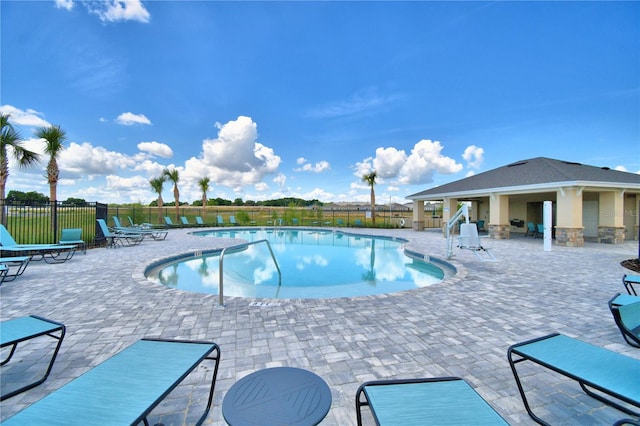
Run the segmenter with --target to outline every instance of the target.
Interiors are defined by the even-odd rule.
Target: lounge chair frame
[[[7,266],[7,270],[5,275],[0,283],[1,284],[5,282],[10,282],[14,280],[23,273],[26,268],[31,260],[31,256],[18,256],[14,257],[0,257],[0,264]],[[11,269],[13,267],[18,267],[13,273]]]
[[[117,248],[119,245],[124,246],[125,242],[129,246],[134,246],[140,244],[144,238],[143,235],[138,232],[127,232],[121,231],[108,227],[104,219],[96,219],[99,225],[100,230],[107,241],[107,248]]]
[[[618,402],[620,401],[640,408],[640,382],[637,378],[637,373],[640,368],[640,361],[557,333],[555,333],[515,344],[509,347],[507,357],[526,410],[532,419],[543,425],[550,425],[533,413],[525,394],[524,389],[515,365],[525,361],[531,361],[537,364],[578,382],[583,391],[590,396],[625,413],[636,416],[640,414]],[[613,389],[616,385],[620,389]],[[601,367],[607,365],[606,369]]]
[[[41,336],[48,336],[58,341],[49,363],[47,369],[42,377],[33,382],[0,396],[0,401],[4,400],[25,391],[38,386],[46,380],[50,373],[65,335],[66,329],[62,323],[57,322],[38,316],[32,315],[32,316],[17,318],[2,322],[0,326],[0,348],[10,347],[9,353],[5,359],[0,362],[0,366],[3,366],[11,360],[18,346],[18,344]]]
[[[62,263],[72,258],[75,252],[76,245],[48,244],[18,244],[6,228],[0,223],[0,256],[5,256],[9,257],[18,256],[30,256],[32,260],[44,260],[48,263]],[[40,258],[34,258],[34,256],[40,256]]]
[[[609,300],[608,305],[617,326],[626,342],[633,347],[640,348],[640,296],[624,295],[617,293],[613,298]],[[630,320],[635,322],[629,324]],[[629,326],[634,327],[629,329]]]
[[[66,228],[61,230],[61,239],[59,240],[59,244],[66,245],[75,245],[82,250],[83,254],[86,254],[86,242],[81,238],[82,232],[82,228]]]
[[[632,275],[624,274],[622,280],[626,290],[627,290],[628,294],[638,296],[635,286],[638,285],[640,288],[640,275]]]
[[[72,258],[76,249],[76,245],[44,244],[41,245],[36,244],[32,245],[0,246],[0,256],[4,256],[11,257],[15,255],[19,257],[29,256],[32,261],[44,260],[45,262],[50,264],[63,263]]]
[[[61,422],[72,419],[79,424],[95,424],[97,418],[101,424],[137,424],[141,422],[148,426],[147,416],[192,372],[205,361],[213,362],[213,376],[206,408],[196,424],[201,426],[211,409],[220,356],[220,347],[212,342],[157,339],[142,339],[121,351],[112,357],[6,420],[3,425],[41,424]],[[97,398],[101,403],[95,403]]]
[[[370,381],[363,384],[357,389],[355,401],[358,426],[362,426],[362,407],[367,406],[373,415],[377,425],[388,424],[381,418],[385,407],[378,407],[379,414],[376,410],[376,401],[372,402],[371,390],[376,387],[376,391],[386,386],[391,392],[386,396],[393,406],[393,411],[409,414],[409,418],[399,419],[393,415],[392,423],[405,426],[430,424],[428,420],[435,417],[443,424],[466,424],[509,425],[465,380],[459,377],[437,377],[433,378],[399,379]],[[429,404],[434,401],[426,400],[425,396],[436,394],[442,396],[451,393],[451,405],[447,404],[446,398],[439,398],[438,403]],[[402,392],[393,393],[392,387],[402,386]],[[417,405],[406,405],[406,401],[417,401]],[[402,401],[395,402],[395,396],[403,397]],[[421,394],[420,391],[429,391]]]

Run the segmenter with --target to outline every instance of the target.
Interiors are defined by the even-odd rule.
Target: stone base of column
[[[496,224],[488,224],[488,234],[490,238],[497,239],[510,239],[510,234],[511,228],[510,224],[494,225]]]
[[[424,231],[425,222],[423,221],[414,221],[416,220],[412,221],[412,229],[416,231]]]
[[[555,230],[556,245],[560,246],[575,247],[584,247],[584,227],[576,228],[556,227]]]
[[[625,227],[598,226],[598,243],[604,242],[612,244],[620,244],[624,243],[625,239]]]

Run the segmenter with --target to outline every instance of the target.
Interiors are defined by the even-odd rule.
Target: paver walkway
[[[220,404],[229,387],[243,376],[264,367],[289,366],[310,369],[325,379],[332,390],[333,405],[322,425],[355,425],[355,389],[364,381],[376,379],[439,376],[462,376],[512,424],[534,424],[524,410],[506,359],[509,344],[557,331],[640,359],[640,351],[625,344],[607,308],[607,301],[617,292],[623,292],[621,260],[638,256],[637,240],[620,245],[588,243],[582,248],[553,247],[550,252],[543,251],[542,239],[485,240],[499,261],[481,263],[471,252],[456,250],[452,262],[459,268],[456,277],[430,287],[396,294],[344,299],[281,300],[273,306],[250,306],[251,299],[227,297],[225,307],[219,307],[217,296],[189,293],[166,288],[144,281],[143,270],[152,261],[179,253],[231,245],[230,239],[196,237],[181,229],[172,229],[166,241],[145,241],[140,246],[115,249],[96,248],[57,266],[32,261],[23,276],[0,287],[0,321],[33,313],[65,323],[68,331],[52,373],[43,385],[1,403],[1,421],[143,337],[215,340],[220,346],[222,355],[213,408],[205,424],[224,425]],[[554,424],[610,424],[624,415],[585,395],[576,384],[537,369],[530,374],[531,385],[543,387],[532,395],[537,412]],[[192,424],[206,401],[205,369],[196,380],[177,389],[149,418],[151,424],[177,425]],[[445,241],[439,231],[416,232],[409,230],[357,230],[352,231],[401,236],[409,240],[410,249],[445,258]],[[3,366],[3,386],[23,370]],[[374,424],[367,414],[364,421]]]

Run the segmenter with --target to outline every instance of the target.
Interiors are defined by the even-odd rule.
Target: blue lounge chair
[[[230,224],[234,226],[239,226],[239,223],[236,221],[235,216],[231,215],[229,218]]]
[[[516,364],[526,361],[530,361],[572,379],[577,381],[585,393],[621,411],[634,416],[640,415],[620,402],[640,407],[640,381],[637,376],[640,369],[640,360],[636,359],[560,334],[552,334],[542,337],[515,344],[509,347],[507,355],[516,383],[525,407],[530,417],[540,424],[549,424],[534,414],[526,397],[521,379],[516,369]]]
[[[139,225],[135,224],[131,217],[127,216],[131,226],[126,227],[122,226],[117,216],[113,216],[115,226],[113,230],[117,233],[132,234],[136,235],[136,234],[140,235],[143,239],[148,236],[155,240],[165,240],[169,232],[149,223],[144,223]]]
[[[67,228],[63,229],[62,228],[61,237],[58,243],[63,245],[67,244],[71,244],[75,245],[80,248],[83,252],[83,254],[86,254],[86,242],[82,238],[82,228]]]
[[[197,224],[201,226],[205,226],[205,224],[203,220],[200,216],[196,216],[196,218],[195,219]]]
[[[14,257],[4,257],[0,258],[0,265],[4,265],[6,269],[0,283],[1,284],[5,282],[10,282],[14,280],[23,273],[26,268],[31,260],[31,256],[16,256]],[[17,269],[12,270],[13,266]]]
[[[640,287],[640,275],[632,275],[624,274],[622,279],[623,283],[623,284],[629,295],[635,295],[637,296],[638,294],[635,288],[636,285]]]
[[[217,225],[220,226],[225,226],[225,224],[222,216],[221,215],[217,215]]]
[[[4,366],[11,360],[14,355],[19,343],[20,343],[43,336],[51,337],[58,342],[52,354],[47,368],[43,376],[36,380],[4,394],[0,397],[0,401],[11,397],[39,385],[45,381],[50,373],[64,337],[66,328],[63,324],[40,317],[36,316],[28,316],[5,321],[0,323],[0,348],[10,348],[9,353],[5,359],[0,362],[0,366]]]
[[[354,224],[354,226],[358,227],[362,227],[363,225],[362,221],[359,219],[355,219]]]
[[[30,255],[32,260],[44,260],[48,263],[62,263],[72,258],[76,247],[75,245],[49,244],[17,244],[4,225],[0,224],[0,256],[21,256]],[[40,256],[40,259],[34,259],[34,256]]]
[[[0,285],[4,282],[5,278],[7,275],[9,271],[9,267],[8,266],[4,264],[0,264]]]
[[[212,378],[207,405],[204,412],[196,424],[202,424],[211,408],[220,357],[220,350],[217,344],[210,342],[179,341],[142,339],[6,420],[2,425],[66,424],[91,425],[96,424],[135,425],[141,422],[148,424],[147,417],[157,405],[193,371],[205,361],[213,362],[212,370]],[[204,376],[204,370],[199,369],[197,374]]]
[[[538,237],[542,238],[544,235],[544,225],[542,224],[536,224],[536,230],[535,228],[534,238],[538,238]]]
[[[299,221],[298,218],[292,218],[292,226],[297,226],[299,225]]]
[[[175,226],[172,220],[169,216],[164,216],[164,218],[166,225],[171,227]]]
[[[528,222],[527,225],[527,229],[525,233],[525,237],[530,236],[535,237],[536,233],[536,225],[532,222]]]
[[[191,225],[188,220],[185,216],[181,216],[181,220],[182,224],[187,226],[191,226]]]
[[[636,296],[618,293],[608,302],[609,308],[613,316],[614,320],[626,342],[632,346],[640,348],[640,296]]]
[[[117,231],[108,227],[104,219],[96,219],[99,225],[100,230],[105,238],[107,239],[107,248],[117,248],[118,245],[124,246],[125,244],[131,246],[137,245],[141,243],[143,239],[143,235],[139,233]]]
[[[336,226],[344,226],[344,222],[342,218],[341,220],[340,218],[336,220]]]
[[[360,386],[356,393],[357,424],[362,426],[362,418],[361,409],[364,405],[369,407],[378,425],[389,425],[418,426],[435,424],[450,425],[467,425],[471,424],[482,425],[509,425],[464,379],[456,377],[442,377],[401,380],[386,380],[367,382]]]

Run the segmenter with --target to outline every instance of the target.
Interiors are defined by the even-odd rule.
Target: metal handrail
[[[278,284],[280,287],[282,277],[280,268],[270,244],[268,240],[265,239],[249,242],[227,247],[222,250],[220,254],[219,261],[219,306],[223,306],[223,264],[224,256],[228,248],[233,250],[264,242],[266,243],[279,275],[279,280]]]

